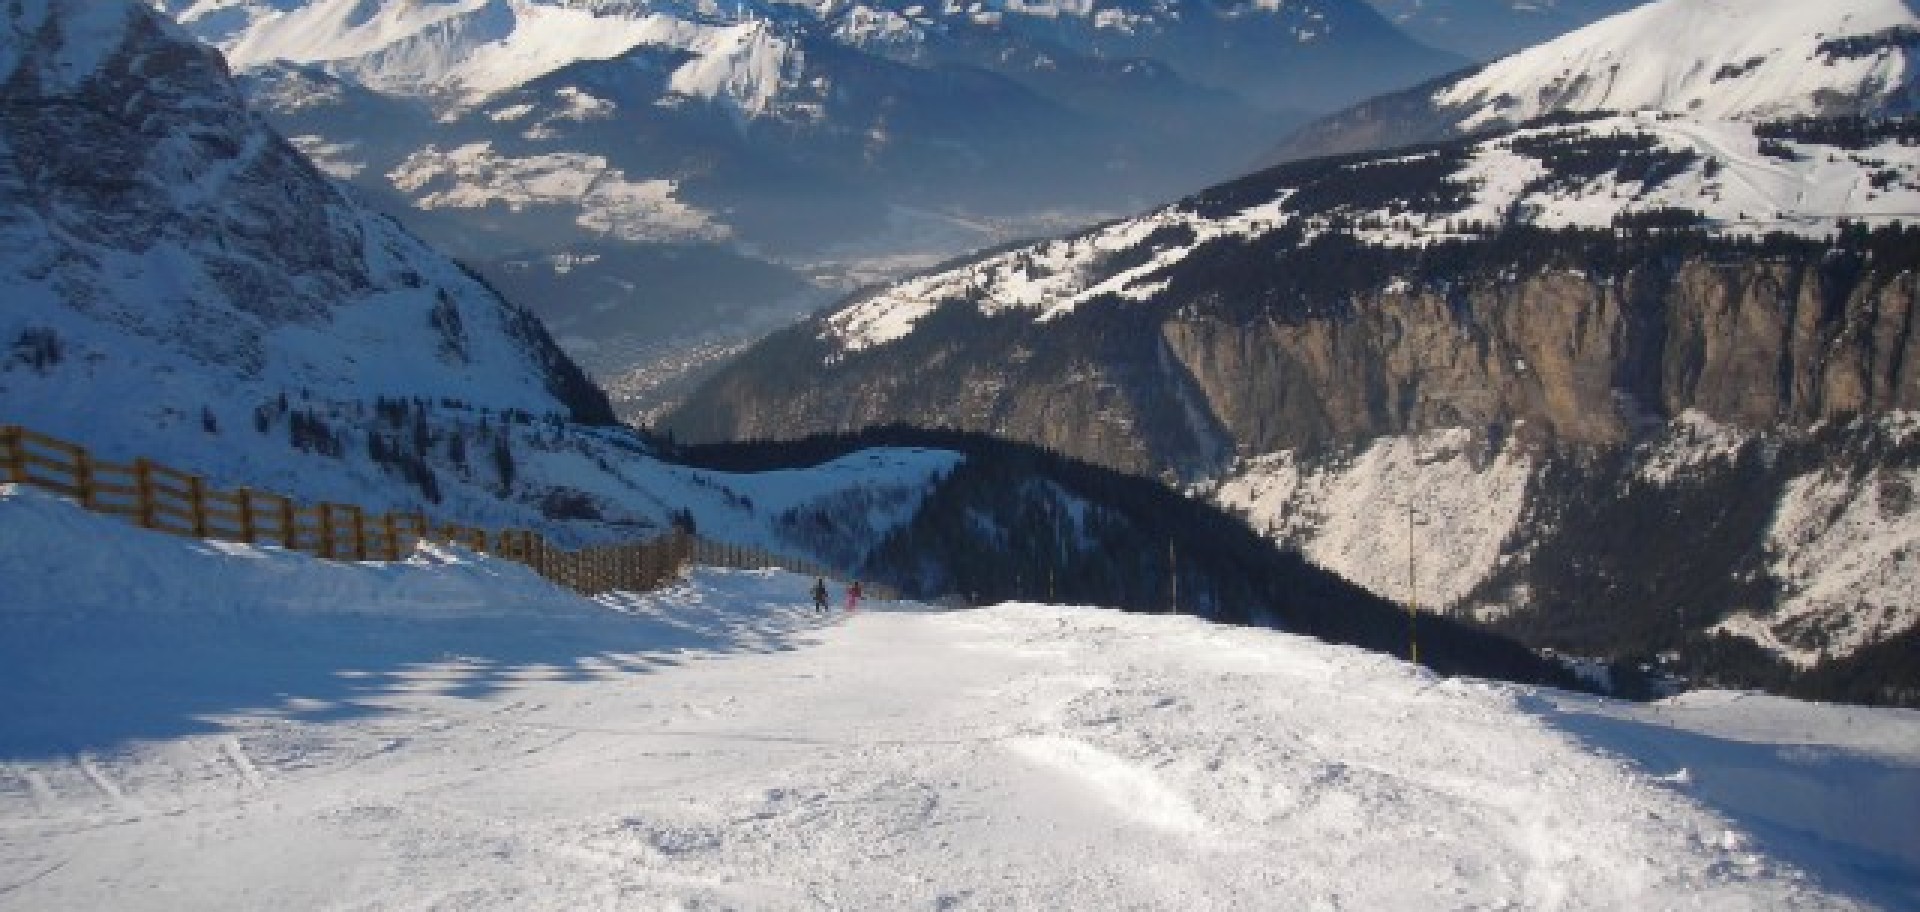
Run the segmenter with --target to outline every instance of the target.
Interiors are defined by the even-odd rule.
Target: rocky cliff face
[[[1890,409],[1920,409],[1920,336],[1915,330],[1920,277],[1894,263],[1842,262],[1809,248],[1776,258],[1705,252],[1647,261],[1615,274],[1558,265],[1421,287],[1404,280],[1320,303],[1319,315],[1253,314],[1175,296],[1149,307],[1095,306],[1046,323],[943,311],[941,329],[917,332],[887,346],[826,357],[826,345],[797,329],[769,347],[787,353],[779,370],[750,359],[726,371],[679,414],[672,426],[691,437],[777,437],[899,421],[993,432],[1127,470],[1209,476],[1237,454],[1323,450],[1434,427],[1469,427],[1572,446],[1623,446],[1649,426],[1692,409],[1739,426],[1796,425]],[[793,370],[817,379],[801,391],[780,380]]]
[[[1841,416],[1920,407],[1920,339],[1914,332],[1917,279],[1913,273],[1834,276],[1821,258],[1729,262],[1699,255],[1671,263],[1652,262],[1613,278],[1557,269],[1440,289],[1398,289],[1358,296],[1339,317],[1294,322],[1269,319],[1248,325],[1199,315],[1166,321],[1160,335],[1212,413],[1245,452],[1316,448],[1433,426],[1523,426],[1540,437],[1572,445],[1622,445],[1636,438],[1641,423],[1693,409],[1740,426],[1804,425]]]
[[[990,431],[1135,473],[1178,475],[1267,535],[1384,597],[1474,617],[1536,645],[1638,664],[1660,654],[1696,682],[1785,688],[1809,667],[1817,677],[1858,680],[1847,658],[1920,623],[1910,596],[1920,585],[1920,438],[1914,236],[1905,254],[1842,251],[1637,253],[1623,272],[1576,271],[1543,255],[1540,267],[1433,288],[1406,281],[1299,313],[1246,314],[1189,301],[1165,307],[1091,306],[1042,324],[956,309],[938,311],[918,330],[886,346],[840,353],[803,326],[728,369],[674,423],[681,430],[776,438],[890,422]]]

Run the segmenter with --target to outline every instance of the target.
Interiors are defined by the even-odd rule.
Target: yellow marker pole
[[[1177,559],[1174,542],[1170,538],[1168,547],[1169,561],[1171,604],[1170,613],[1179,613]]]
[[[1408,612],[1409,658],[1411,662],[1418,664],[1418,651],[1416,633],[1417,601],[1417,579],[1415,571],[1414,531],[1415,523],[1415,511],[1410,499],[1408,505],[1408,555],[1409,593]]]

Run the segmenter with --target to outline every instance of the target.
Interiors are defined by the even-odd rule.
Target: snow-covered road
[[[27,578],[0,617],[0,908],[13,909],[1395,909],[1846,908],[1916,902],[1912,803],[1920,793],[1920,713],[1822,707],[1724,693],[1648,708],[1425,673],[1385,656],[1188,619],[1023,604],[947,614],[892,605],[824,622],[804,607],[806,581],[779,574],[703,571],[682,589],[585,605],[495,563],[442,554],[406,571],[162,539],[66,516],[60,504],[0,500],[0,522],[44,532],[51,519],[90,530],[87,543],[121,558],[93,568],[91,588]],[[221,564],[217,604],[107,608],[88,595],[172,562],[183,572]],[[359,597],[356,611],[273,608],[262,584],[315,586]],[[0,540],[0,573],[20,578],[57,533]],[[1829,774],[1873,781],[1870,806],[1835,805],[1844,787],[1806,788]],[[473,603],[471,582],[523,600],[509,611]],[[1822,833],[1816,822],[1836,813],[1854,822]]]

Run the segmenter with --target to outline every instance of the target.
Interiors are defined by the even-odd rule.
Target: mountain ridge
[[[803,434],[902,420],[1007,435],[1102,464],[1184,483],[1239,510],[1260,530],[1383,595],[1477,617],[1534,645],[1651,668],[1668,663],[1694,679],[1778,688],[1854,655],[1879,654],[1920,622],[1901,593],[1920,585],[1920,516],[1905,492],[1918,469],[1905,428],[1920,409],[1919,251],[1920,129],[1912,116],[1816,116],[1743,121],[1666,112],[1559,112],[1523,124],[1396,148],[1289,162],[1099,228],[987,255],[859,295],[741,355],[664,421],[682,440]],[[1413,545],[1406,527],[1423,515],[1443,529],[1438,544]],[[1703,5],[1667,0],[1645,16]],[[1898,49],[1878,44],[1861,52],[1890,59]]]
[[[1269,163],[1451,138],[1504,129],[1549,115],[1654,110],[1704,120],[1759,122],[1804,117],[1901,116],[1920,109],[1920,16],[1900,0],[1849,0],[1828,10],[1786,0],[1733,3],[1722,0],[1658,0],[1615,15],[1561,37],[1405,91],[1380,96],[1304,125],[1264,159]],[[1668,40],[1675,35],[1697,36],[1687,43]]]

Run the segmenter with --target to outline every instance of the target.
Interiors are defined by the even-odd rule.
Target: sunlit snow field
[[[1750,694],[1703,692],[1644,706],[1471,679],[1443,679],[1392,658],[1267,631],[1085,608],[1014,604],[954,613],[889,602],[818,618],[806,603],[807,580],[776,573],[703,570],[664,593],[579,600],[514,566],[449,550],[423,550],[405,565],[358,565],[153,535],[39,493],[0,489],[0,909],[712,909],[1330,909],[1913,908],[1920,894],[1920,713],[1808,704]]]

